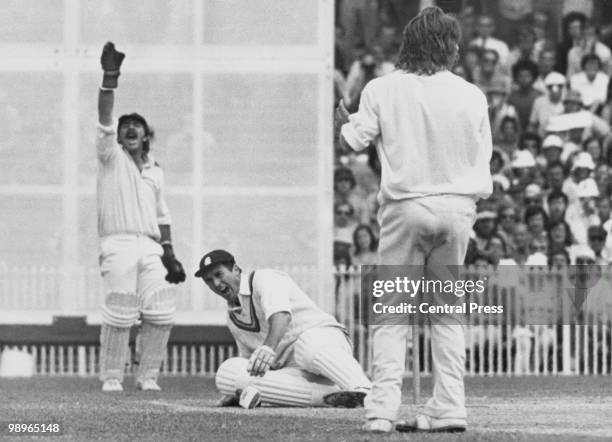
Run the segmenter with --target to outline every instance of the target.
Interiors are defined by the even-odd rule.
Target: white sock
[[[104,381],[110,378],[114,378],[122,382],[124,375],[126,360],[127,349],[129,344],[129,338],[130,328],[121,328],[102,323],[101,327],[100,340],[100,380]]]

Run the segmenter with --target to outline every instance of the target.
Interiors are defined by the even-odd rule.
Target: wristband
[[[163,246],[167,246],[166,245],[172,246],[172,241],[168,240],[164,240],[163,242],[162,240],[160,244]]]
[[[115,70],[113,71],[104,71],[103,79],[101,88],[103,89],[110,90],[114,89],[118,87],[118,79],[120,75],[120,70]]]

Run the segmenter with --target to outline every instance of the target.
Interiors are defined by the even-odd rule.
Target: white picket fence
[[[56,376],[98,376],[99,346],[95,345],[39,345],[33,344],[16,346],[10,345],[0,345],[0,353],[4,350],[18,350],[29,353],[35,361],[35,373],[39,375]],[[235,356],[237,352],[235,345],[170,345],[160,370],[163,375],[190,375],[213,376],[222,362],[228,358]],[[130,348],[130,361],[126,369],[129,374],[137,369],[132,360],[134,355],[133,348]]]
[[[493,305],[504,304],[508,311],[504,322],[494,315],[470,315],[464,328],[466,344],[466,373],[473,376],[518,375],[575,375],[610,374],[612,370],[612,273],[609,268],[600,276],[599,298],[592,297],[594,304],[584,304],[584,315],[591,315],[589,319],[577,324],[567,315],[573,310],[572,301],[565,292],[567,288],[564,271],[541,268],[526,269],[520,272],[515,269],[500,269],[479,274],[487,278],[487,290],[479,299],[480,305]],[[358,268],[343,268],[335,271],[337,283],[336,304],[336,316],[347,328],[354,341],[356,355],[366,370],[371,373],[371,328],[363,325],[364,305],[361,295],[361,276]],[[420,371],[426,375],[431,373],[430,327],[423,325],[419,327],[421,355]],[[412,372],[412,357],[408,351],[406,361],[407,373]],[[462,278],[473,277],[477,274],[475,268],[465,270]]]
[[[553,283],[559,275],[546,271],[526,271],[523,280],[505,286],[503,295],[516,300],[516,315],[510,322],[500,325],[472,318],[465,328],[466,338],[466,370],[468,375],[476,376],[565,374],[570,375],[610,374],[612,370],[612,340],[611,315],[609,309],[600,311],[597,319],[586,325],[565,324],[561,322],[548,325],[525,325],[525,315],[530,314],[520,302],[536,285],[541,292],[549,284],[548,291],[554,294],[559,288]],[[25,312],[56,311],[60,301],[61,279],[67,275],[59,268],[10,268],[0,265],[0,312],[4,310]],[[336,282],[335,303],[335,314],[338,320],[346,326],[353,339],[355,354],[367,372],[371,372],[371,328],[363,323],[364,307],[360,293],[361,289],[360,272],[357,268],[333,269]],[[42,345],[33,343],[20,348],[34,355],[37,365],[36,372],[45,375],[69,375],[90,376],[97,372],[98,346]],[[206,345],[170,345],[161,372],[176,375],[212,375],[223,360],[236,353],[234,345]],[[82,269],[76,277],[83,297],[74,301],[73,311],[97,309],[102,291],[98,269]],[[430,328],[425,326],[420,328],[421,371],[425,376],[431,374]],[[304,288],[312,287],[317,275],[312,268],[295,267],[286,269]],[[487,299],[491,303],[502,296],[501,290],[490,290]],[[215,297],[210,297],[216,303],[206,304],[205,308],[224,308]],[[407,352],[406,368],[408,375],[412,370],[410,352]],[[187,310],[192,307],[185,301],[178,309]],[[8,347],[0,335],[0,350]],[[605,277],[609,283],[612,275],[608,272]]]

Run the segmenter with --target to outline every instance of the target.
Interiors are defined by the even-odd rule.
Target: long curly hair
[[[458,60],[458,44],[461,39],[461,29],[457,20],[454,16],[447,14],[440,8],[435,6],[425,8],[405,26],[403,33],[403,40],[397,64],[397,68],[420,75],[430,75],[443,70],[450,70]]]

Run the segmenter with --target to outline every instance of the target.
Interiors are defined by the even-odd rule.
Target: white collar
[[[249,281],[251,274],[250,272],[248,273],[243,272],[241,275],[241,278],[239,290],[239,295],[251,296],[252,294],[250,287]]]

